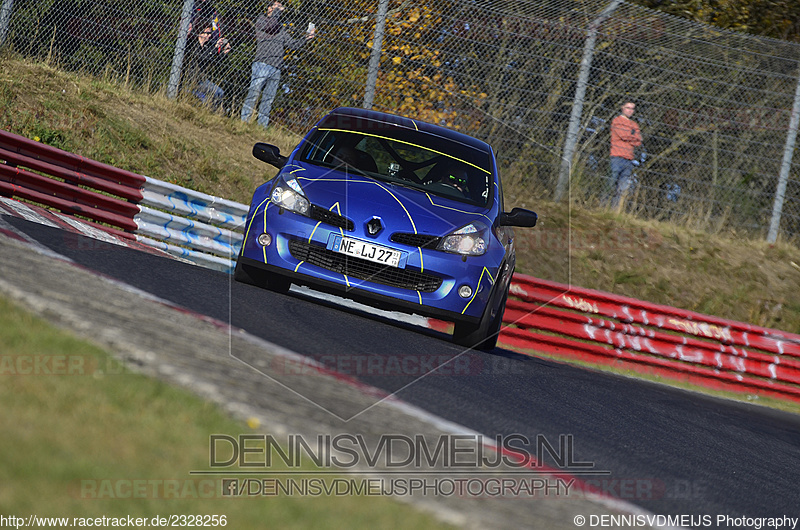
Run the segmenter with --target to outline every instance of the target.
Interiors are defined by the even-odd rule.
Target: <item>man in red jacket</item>
[[[635,103],[627,101],[621,106],[621,114],[614,118],[611,123],[611,141],[610,158],[612,178],[616,190],[612,205],[613,209],[619,207],[620,201],[630,189],[632,182],[632,174],[634,155],[634,148],[642,144],[641,132],[637,123],[631,119],[635,109]]]

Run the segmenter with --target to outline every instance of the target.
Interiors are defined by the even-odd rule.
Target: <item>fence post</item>
[[[788,178],[790,172],[796,139],[800,122],[800,72],[798,72],[798,79],[790,122],[781,167],[778,185],[776,191],[771,221],[767,239],[769,243],[774,243],[777,239],[780,227],[780,223]]]
[[[167,88],[167,97],[174,100],[177,97],[187,40],[188,28],[190,23],[194,0],[184,0],[180,26],[176,43],[170,75]]]
[[[0,7],[0,47],[4,44],[6,39],[8,28],[12,12],[14,0],[3,0],[2,7]]]
[[[372,49],[370,59],[363,108],[368,109],[372,108],[380,63],[380,58],[386,19],[388,11],[388,0],[379,0],[378,11]]]
[[[563,151],[555,196],[556,202],[561,200],[569,185],[571,166],[577,144],[583,107],[598,30],[603,23],[617,8],[622,0],[613,0],[591,23],[588,30],[575,93],[568,130]]]

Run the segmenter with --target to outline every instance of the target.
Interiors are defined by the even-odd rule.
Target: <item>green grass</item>
[[[0,514],[64,517],[147,517],[175,515],[227,515],[228,528],[395,528],[437,528],[445,526],[411,507],[386,498],[349,496],[339,497],[260,497],[255,499],[220,497],[220,484],[210,487],[205,477],[190,476],[188,471],[208,469],[210,433],[237,435],[251,431],[245,424],[232,420],[215,405],[198,398],[191,393],[126,370],[103,350],[56,328],[0,297],[0,422],[3,426],[2,455],[0,459]],[[164,498],[165,486],[179,492],[180,498]]]

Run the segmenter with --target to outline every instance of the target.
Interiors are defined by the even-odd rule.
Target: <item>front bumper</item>
[[[261,207],[255,207],[248,219],[240,260],[242,264],[289,278],[293,283],[311,286],[337,295],[362,301],[375,306],[447,320],[474,323],[479,322],[497,280],[498,266],[503,260],[503,253],[489,252],[482,256],[471,256],[465,260],[459,255],[397,243],[391,240],[391,232],[371,237],[362,232],[357,224],[353,230],[344,229],[279,208],[266,201]],[[329,249],[331,237],[346,236],[403,251],[403,268],[375,264],[359,258],[348,257]],[[271,236],[271,244],[265,247],[258,243],[257,237],[265,232]],[[466,298],[459,295],[459,288],[465,285],[471,287],[472,295]]]
[[[239,261],[242,265],[256,268],[274,274],[280,275],[289,279],[296,285],[305,285],[323,292],[350,299],[385,310],[394,310],[449,321],[461,321],[476,324],[480,321],[480,317],[475,317],[459,314],[429,306],[422,306],[417,303],[413,303],[379,294],[369,290],[357,287],[347,287],[338,282],[333,282],[314,276],[295,272],[246,257],[240,256]]]

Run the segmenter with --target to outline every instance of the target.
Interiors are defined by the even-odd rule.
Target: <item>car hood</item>
[[[374,217],[379,217],[388,233],[405,232],[442,236],[473,221],[481,220],[489,226],[493,223],[488,209],[361,175],[329,170],[320,172],[318,167],[304,165],[307,171],[297,171],[297,164],[291,173],[297,179],[310,202],[315,205],[335,212],[352,220],[359,231]]]

